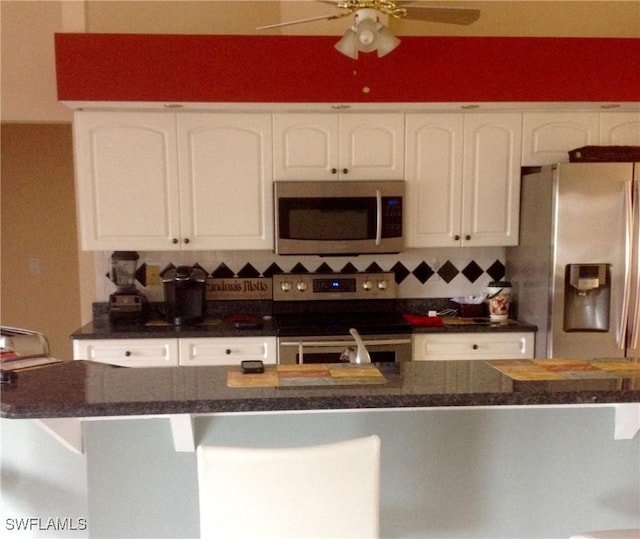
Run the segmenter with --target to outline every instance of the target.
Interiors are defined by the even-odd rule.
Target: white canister
[[[487,295],[486,301],[487,301],[489,308],[490,320],[495,321],[504,321],[508,319],[512,292],[511,283],[507,281],[495,281],[489,283],[488,287],[484,289]]]

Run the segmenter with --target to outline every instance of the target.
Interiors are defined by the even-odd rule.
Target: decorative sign
[[[236,277],[232,278],[208,278],[206,284],[206,300],[272,300],[272,279],[263,277],[259,278],[249,278]]]

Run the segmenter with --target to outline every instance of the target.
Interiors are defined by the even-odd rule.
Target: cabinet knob
[[[337,168],[332,168],[331,171],[332,174],[337,174],[338,171]]]
[[[225,352],[226,355],[230,355],[232,353],[231,349],[226,349]]]
[[[465,240],[469,240],[471,239],[471,235],[465,235]]]
[[[342,171],[343,174],[347,174],[348,173],[348,169],[347,168],[343,168]]]
[[[479,348],[478,344],[473,344],[472,347],[473,350],[477,350]]]
[[[173,238],[172,241],[173,244],[177,244],[178,243],[178,239],[177,238]]]
[[[189,238],[186,238],[183,240],[185,244],[188,244],[190,242]]]
[[[125,351],[124,355],[127,357],[130,357],[132,355],[130,351],[126,350],[128,351]]]
[[[454,239],[455,241],[459,241],[460,239],[460,235],[456,235],[458,234],[454,235]]]

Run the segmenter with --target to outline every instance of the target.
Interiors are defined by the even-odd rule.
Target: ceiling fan
[[[357,59],[359,52],[368,52],[377,51],[377,56],[381,57],[391,52],[400,44],[400,40],[391,34],[388,28],[379,22],[379,14],[387,15],[398,19],[402,18],[425,21],[465,25],[471,24],[479,18],[481,10],[472,8],[438,7],[426,5],[422,2],[394,0],[317,0],[345,11],[325,16],[320,16],[273,24],[257,27],[258,31],[321,20],[334,20],[355,14],[355,20],[353,26],[348,29],[340,40],[334,45],[337,50],[350,58]]]

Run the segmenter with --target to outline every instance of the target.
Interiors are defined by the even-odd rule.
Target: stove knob
[[[289,281],[282,281],[280,284],[281,291],[288,292],[291,290],[291,282]]]
[[[371,280],[367,279],[362,284],[362,288],[366,291],[368,291],[372,289],[373,287],[373,283]]]
[[[388,281],[386,280],[379,280],[377,283],[377,285],[378,289],[382,291],[387,290],[388,286]]]
[[[296,285],[296,287],[299,292],[303,292],[306,291],[307,287],[307,283],[303,281],[299,281]]]

